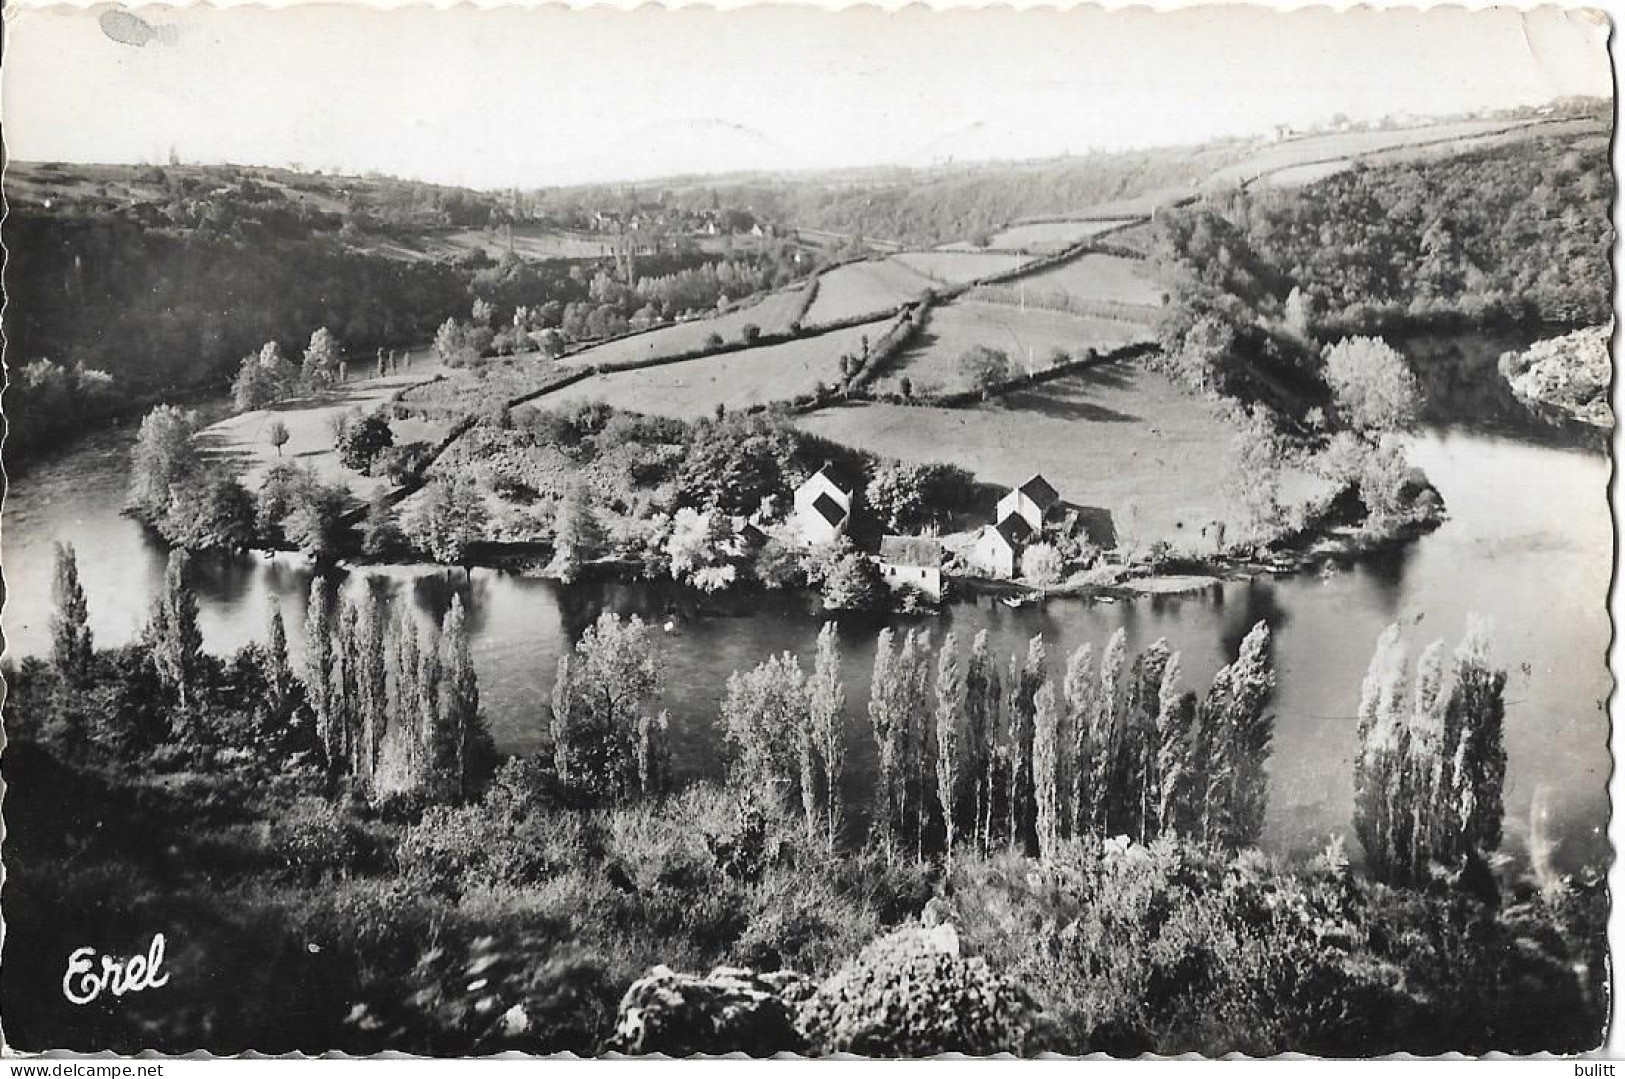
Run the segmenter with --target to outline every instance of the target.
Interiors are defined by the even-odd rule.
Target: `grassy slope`
[[[1052,353],[1058,348],[1073,356],[1090,347],[1103,351],[1150,338],[1149,329],[1134,323],[1078,316],[1034,308],[1024,310],[1010,304],[963,300],[933,308],[917,345],[898,358],[873,385],[878,392],[898,391],[900,379],[907,376],[919,394],[932,389],[950,392],[969,388],[958,367],[963,354],[976,345],[1005,352],[1018,367],[1030,363],[1035,371],[1050,366]]]
[[[864,335],[874,342],[884,330],[885,321],[857,325],[816,337],[641,370],[611,373],[584,380],[536,401],[538,407],[556,407],[582,401],[601,400],[617,408],[649,414],[691,418],[710,414],[719,403],[734,411],[759,403],[784,400],[815,389],[818,382],[832,384],[839,380],[841,354],[858,354]]]
[[[809,432],[876,453],[919,462],[950,459],[971,469],[980,481],[1011,486],[1040,470],[1069,503],[1106,512],[1118,534],[1130,529],[1143,544],[1161,539],[1202,551],[1198,532],[1210,521],[1228,518],[1232,510],[1222,493],[1234,467],[1233,431],[1212,413],[1207,403],[1179,389],[1161,375],[1121,362],[1056,381],[973,408],[954,410],[873,404],[830,409],[805,417],[798,424]],[[1288,492],[1303,497],[1319,489],[1319,482],[1297,473],[1289,477]]]
[[[928,278],[903,264],[888,259],[851,263],[820,276],[818,294],[802,323],[808,327],[866,314],[886,312],[916,298],[934,284]]]
[[[1049,269],[1040,271],[1022,279],[1022,283],[1030,294],[1063,293],[1083,299],[1155,306],[1161,306],[1163,290],[1144,261],[1112,255],[1088,253]]]
[[[799,287],[770,294],[757,303],[736,309],[718,317],[691,321],[610,342],[564,357],[561,362],[568,365],[619,364],[674,355],[702,347],[713,332],[728,342],[738,341],[746,324],[754,324],[765,333],[781,333],[786,331],[800,309],[804,298]]]
[[[239,479],[251,490],[257,490],[265,472],[278,461],[313,468],[324,481],[345,483],[357,498],[365,500],[388,482],[381,478],[363,476],[343,466],[335,450],[331,422],[354,407],[367,411],[386,401],[397,389],[446,372],[436,365],[432,349],[414,351],[411,370],[381,378],[353,380],[329,397],[296,399],[272,407],[238,414],[205,428],[198,436],[199,447],[208,455],[229,459],[241,472]],[[417,440],[434,441],[443,437],[451,424],[414,419],[390,421],[397,445]],[[291,436],[279,455],[265,437],[272,421],[282,421]]]
[[[1030,260],[1023,255],[997,252],[966,251],[903,252],[892,259],[930,279],[950,283],[960,283],[1017,268]]]

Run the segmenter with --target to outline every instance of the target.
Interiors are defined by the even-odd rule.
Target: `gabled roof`
[[[1029,498],[1042,510],[1047,510],[1059,501],[1058,493],[1041,475],[1036,473],[1016,489]]]
[[[826,461],[814,475],[823,477],[844,494],[849,494],[855,490],[856,485],[843,469]]]
[[[812,504],[812,508],[831,525],[838,525],[847,517],[847,509],[841,505],[827,494],[823,492]]]
[[[941,540],[931,537],[900,536],[893,535],[883,537],[880,549],[881,562],[901,566],[935,568],[941,568],[943,556]]]
[[[994,532],[998,533],[1012,549],[1024,542],[1035,532],[1025,518],[1018,514],[1012,514],[1008,515],[992,527]]]

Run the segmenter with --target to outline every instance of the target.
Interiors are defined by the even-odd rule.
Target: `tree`
[[[418,500],[415,511],[408,515],[404,528],[407,537],[415,548],[428,554],[437,562],[454,565],[465,565],[470,545],[484,537],[488,516],[484,500],[473,480],[462,476],[442,477],[437,475],[424,490]]]
[[[195,703],[203,668],[202,636],[198,624],[198,607],[196,597],[185,580],[190,558],[184,550],[175,550],[169,556],[162,590],[155,600],[144,636],[160,679],[165,688],[176,694],[183,710]]]
[[[1415,423],[1420,413],[1421,392],[1415,376],[1404,357],[1378,337],[1352,337],[1327,346],[1323,352],[1325,381],[1332,392],[1337,411],[1346,423],[1360,431],[1382,431],[1406,428]]]
[[[243,359],[232,389],[234,407],[241,412],[263,407],[288,395],[294,388],[298,379],[299,370],[282,353],[278,344],[272,341],[266,343],[257,354],[250,354]]]
[[[591,490],[585,483],[578,480],[567,488],[554,519],[554,553],[547,571],[566,583],[574,582],[585,564],[601,555],[605,541],[603,528],[594,509]]]
[[[1068,712],[1068,727],[1072,736],[1068,819],[1074,837],[1105,830],[1098,814],[1095,785],[1100,779],[1098,760],[1104,748],[1099,742],[1099,718],[1098,687],[1093,646],[1083,643],[1068,659],[1062,686]]]
[[[1014,845],[1024,844],[1034,827],[1033,749],[1036,694],[1045,682],[1046,651],[1042,636],[1036,635],[1030,638],[1026,657],[1018,666],[1016,657],[1012,656],[1009,689],[1011,698],[1007,716],[1008,743],[1010,754],[1008,812],[1009,841]]]
[[[160,531],[171,544],[193,551],[217,550],[231,552],[245,551],[254,545],[256,538],[256,509],[254,497],[232,475],[212,474],[175,488],[168,511],[158,525]]]
[[[1361,690],[1357,730],[1358,748],[1354,771],[1355,796],[1354,829],[1365,851],[1368,868],[1376,879],[1389,882],[1407,875],[1412,867],[1411,831],[1414,821],[1402,784],[1410,751],[1410,719],[1406,707],[1407,662],[1398,624],[1389,626],[1380,637]]]
[[[741,553],[727,518],[717,511],[702,513],[683,506],[674,515],[666,549],[669,572],[674,579],[685,581],[705,592],[718,591],[733,583],[737,575],[737,567],[732,563]]]
[[[977,344],[963,353],[959,361],[960,372],[971,387],[984,393],[996,385],[1013,378],[1013,370],[1009,356],[1004,351]]]
[[[1034,730],[1032,748],[1032,765],[1035,807],[1035,829],[1039,858],[1052,858],[1058,848],[1061,835],[1061,817],[1062,809],[1060,783],[1061,737],[1061,714],[1053,685],[1046,680],[1034,696]]]
[[[740,335],[742,343],[747,347],[751,347],[757,344],[761,336],[761,331],[760,327],[753,323],[747,323],[742,326]]]
[[[840,781],[843,773],[844,755],[845,692],[840,676],[841,654],[835,624],[827,621],[819,633],[814,668],[807,682],[808,702],[808,721],[813,743],[821,764],[824,779],[823,802],[827,841],[832,850],[838,837],[841,821]]]
[[[823,605],[826,610],[839,611],[871,610],[881,606],[885,593],[885,586],[878,569],[870,558],[855,551],[850,551],[835,560],[824,580],[822,592]]]
[[[1271,752],[1274,720],[1265,710],[1276,681],[1268,652],[1270,636],[1267,624],[1261,621],[1244,638],[1235,661],[1217,673],[1204,704],[1212,742],[1207,751],[1211,761],[1203,835],[1208,841],[1234,850],[1255,844],[1261,832],[1267,801],[1267,762]]]
[[[304,681],[305,696],[316,722],[316,735],[329,771],[336,772],[342,766],[342,733],[339,727],[339,712],[342,702],[336,698],[334,683],[337,621],[325,583],[318,578],[311,581],[304,631],[305,640]]]
[[[937,797],[944,825],[944,850],[951,856],[954,847],[960,807],[958,796],[962,755],[960,740],[967,713],[967,685],[957,652],[957,640],[951,632],[945,637],[939,651],[936,682],[936,783]]]
[[[142,422],[132,454],[128,506],[149,523],[158,521],[169,507],[172,487],[198,474],[202,464],[191,439],[197,428],[197,414],[168,405],[158,405],[148,412]]]
[[[267,441],[276,449],[279,459],[283,453],[283,447],[290,441],[290,435],[287,426],[280,420],[273,420],[267,429]]]
[[[881,629],[877,641],[868,709],[879,762],[879,774],[875,790],[874,833],[891,858],[902,827],[901,789],[903,784],[902,764],[906,748],[909,708],[908,667],[913,661],[914,639],[912,631],[906,636],[902,649],[895,649],[892,629]]]
[[[325,563],[337,557],[347,540],[349,530],[344,520],[351,508],[351,497],[347,488],[339,484],[325,484],[313,481],[299,486],[292,493],[283,530],[288,542],[314,562]]]
[[[337,379],[341,360],[341,350],[335,337],[323,326],[313,332],[304,354],[301,369],[301,378],[306,388],[312,391],[320,391],[330,388]]]
[[[1053,544],[1041,542],[1029,545],[1022,553],[1021,562],[1022,576],[1030,582],[1042,586],[1050,586],[1060,582],[1062,574],[1063,562],[1059,552]]]
[[[1453,845],[1440,853],[1453,859],[1470,851],[1489,853],[1498,848],[1502,837],[1503,791],[1507,759],[1503,740],[1505,671],[1491,667],[1489,639],[1484,621],[1470,616],[1465,636],[1453,656],[1451,691],[1445,707],[1445,753],[1449,762],[1449,783],[1440,793],[1447,799],[1443,831]]]
[[[353,413],[346,417],[336,439],[336,448],[345,467],[364,474],[369,474],[375,462],[382,453],[394,445],[394,436],[387,419],[379,410],[366,413]]]
[[[489,741],[480,712],[478,683],[471,656],[466,614],[460,596],[455,595],[440,628],[441,684],[437,701],[439,709],[434,750],[435,769],[448,793],[460,801],[467,797],[475,777],[475,766]]]
[[[998,666],[992,657],[987,630],[983,629],[974,638],[966,675],[966,768],[975,783],[974,809],[976,814],[974,829],[980,847],[985,851],[991,845],[993,812],[998,772],[998,737],[1003,724],[1004,694]]]
[[[405,542],[393,504],[387,491],[379,489],[370,501],[361,525],[361,542],[363,555],[373,559],[389,553]]]
[[[80,581],[75,550],[72,544],[55,543],[54,548],[54,564],[52,585],[53,611],[51,619],[52,663],[63,682],[70,686],[82,686],[89,681],[94,660],[93,634],[89,626],[87,598]]]
[[[294,752],[310,748],[301,744],[296,727],[296,712],[302,696],[298,691],[298,682],[289,659],[285,623],[278,603],[274,596],[271,600],[266,646],[259,652],[261,663],[260,675],[264,688],[263,710],[260,719],[262,731],[283,749]]]
[[[810,725],[809,706],[805,677],[795,656],[787,652],[769,658],[747,673],[735,672],[728,680],[721,710],[721,728],[731,754],[731,779],[744,790],[788,811],[805,813],[805,805],[798,806],[801,742]]]
[[[651,793],[641,788],[638,755],[639,730],[651,727],[641,719],[661,688],[661,663],[650,628],[635,615],[625,621],[607,611],[584,633],[573,652],[561,657],[553,691],[551,726],[555,767],[559,781],[571,798],[587,805],[624,802],[641,793]]]

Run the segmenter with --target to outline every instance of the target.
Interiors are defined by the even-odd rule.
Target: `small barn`
[[[941,541],[933,537],[901,536],[892,535],[883,537],[877,559],[882,579],[893,590],[911,590],[927,595],[936,601],[943,596],[942,573],[944,554]]]
[[[813,546],[832,542],[844,534],[850,515],[854,486],[826,465],[800,485],[795,492],[792,519],[797,533],[806,545]]]
[[[995,520],[1001,522],[1014,514],[1025,520],[1033,532],[1041,531],[1047,518],[1060,504],[1059,493],[1039,474],[1035,474],[1024,483],[1008,492],[996,505]]]
[[[985,526],[978,535],[968,555],[968,560],[988,574],[1001,579],[1010,579],[1016,576],[1022,549],[1036,532],[1020,514],[1012,514],[1002,518],[996,525]]]

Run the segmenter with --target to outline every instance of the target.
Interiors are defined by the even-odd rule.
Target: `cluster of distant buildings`
[[[1042,535],[1043,528],[1062,504],[1058,492],[1040,474],[1036,474],[1007,493],[996,504],[993,523],[983,526],[965,555],[966,561],[993,578],[1010,579],[1017,576],[1023,550]],[[796,489],[790,521],[801,541],[811,547],[834,542],[844,535],[850,521],[856,485],[827,464]],[[883,537],[876,560],[884,582],[894,590],[911,590],[939,600],[943,594],[944,546],[937,537],[889,535]]]

